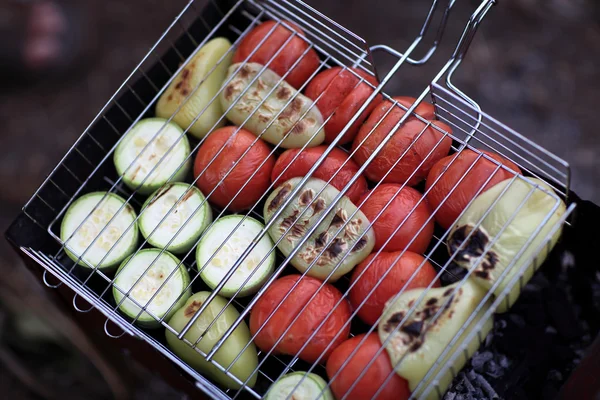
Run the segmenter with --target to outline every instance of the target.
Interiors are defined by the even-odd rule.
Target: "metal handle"
[[[90,311],[94,308],[92,304],[90,302],[86,301],[86,302],[89,306],[89,308],[88,309],[84,309],[80,308],[77,304],[77,298],[80,297],[77,293],[73,296],[73,298],[72,303],[75,310],[82,313],[86,313]]]
[[[48,288],[55,289],[59,288],[62,284],[62,282],[60,281],[56,284],[54,285],[48,282],[48,278],[47,277],[48,272],[45,268],[42,276],[42,280],[43,282]]]
[[[114,339],[117,339],[122,337],[125,333],[130,333],[126,330],[119,324],[109,319],[107,319],[104,324],[104,331],[106,335]],[[113,335],[108,329],[108,322],[112,322],[112,324],[120,328],[122,332],[118,335]]]

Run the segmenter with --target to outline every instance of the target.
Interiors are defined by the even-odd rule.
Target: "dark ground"
[[[479,102],[485,111],[569,161],[573,176],[572,189],[582,197],[600,203],[600,192],[595,183],[600,180],[600,137],[595,130],[600,86],[600,70],[596,65],[600,57],[600,17],[594,0],[505,0],[493,9],[484,23],[456,80],[460,87]],[[29,87],[0,91],[0,147],[5,153],[0,159],[1,204],[0,227],[6,226],[50,170],[92,119],[181,8],[186,1],[132,0],[90,0],[85,2],[90,19],[87,25],[95,29],[98,47],[93,50],[89,67],[66,79]],[[313,0],[308,2],[363,36],[371,43],[384,43],[403,50],[417,33],[429,2],[421,0],[388,0],[356,1]],[[44,382],[73,387],[73,398],[108,398],[109,394],[90,365],[77,356],[66,356],[62,350],[54,348],[62,357],[50,357],[53,361],[38,367]],[[463,27],[474,1],[459,0],[442,45],[443,49],[428,66],[404,68],[387,90],[392,95],[413,95],[420,91],[445,60]],[[26,388],[0,364],[0,392],[3,398],[19,399],[34,398]],[[150,379],[157,386],[138,391],[137,398],[153,398],[162,391],[167,399],[169,391],[140,369],[141,379]],[[10,250],[5,247],[0,254],[3,277],[9,277],[8,272],[20,266]],[[13,313],[0,309],[0,333],[4,324]],[[96,388],[96,396],[90,396],[90,385]],[[24,335],[24,330],[10,335]],[[57,334],[49,331],[50,339]]]

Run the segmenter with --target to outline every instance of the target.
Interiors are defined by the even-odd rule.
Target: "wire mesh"
[[[445,177],[444,172],[426,185],[422,195],[387,237],[357,279],[345,276],[335,283],[342,296],[294,354],[282,354],[275,350],[325,286],[327,281],[352,253],[351,245],[306,303],[301,306],[270,349],[258,350],[258,365],[247,379],[241,379],[231,370],[302,280],[296,282],[228,365],[222,365],[214,359],[237,328],[245,324],[253,308],[278,278],[292,273],[309,277],[329,248],[360,214],[373,194],[428,137],[436,137],[410,173],[354,240],[368,240],[368,234],[393,206],[394,199],[409,188],[409,183],[445,145],[455,157],[445,166],[447,171],[465,151],[476,152],[476,157],[423,222],[392,265],[399,261],[422,232],[434,223],[435,216],[481,161],[494,166],[459,215],[459,219],[500,172],[532,188],[464,276],[457,276],[454,268],[459,249],[443,254],[451,230],[435,230],[422,260],[395,297],[400,298],[427,262],[436,267],[436,279],[458,283],[447,301],[456,296],[530,197],[541,191],[555,200],[555,205],[519,251],[524,254],[568,195],[570,177],[568,164],[479,110],[448,82],[446,87],[438,82],[456,62],[452,59],[411,107],[384,92],[385,83],[406,63],[417,65],[428,61],[439,45],[453,0],[445,5],[434,41],[420,60],[413,57],[440,3],[434,0],[421,32],[403,54],[383,46],[368,47],[364,40],[298,0],[240,0],[228,3],[209,2],[201,10],[193,0],[183,10],[22,210],[58,244],[52,255],[31,248],[23,251],[46,267],[49,273],[76,292],[72,305],[82,313],[96,308],[106,316],[105,334],[116,338],[125,333],[143,338],[198,381],[198,386],[213,398],[262,397],[272,384],[289,372],[306,371],[328,378],[323,363],[336,338],[376,332],[379,321],[369,327],[355,323],[360,309],[390,272],[389,268],[314,362],[307,362],[300,356],[337,308],[345,305],[351,288],[421,206],[428,204],[428,195]],[[246,95],[287,45],[298,38],[309,44],[287,72],[281,75],[226,142],[212,157],[207,166],[185,181],[193,186],[227,149],[228,145],[271,95],[276,93],[294,68],[314,50],[319,56],[319,66],[287,100],[241,155],[220,177],[223,182],[265,136],[266,132],[300,95],[318,73],[339,66],[338,76],[349,73],[357,79],[352,89],[368,85],[370,95],[300,181],[292,188],[268,220],[261,212],[268,195],[279,188],[274,178],[265,192],[242,214],[242,218],[202,266],[197,264],[194,254],[196,247],[221,217],[232,214],[228,209],[269,160],[286,150],[281,145],[308,114],[317,110],[316,104],[333,84],[334,78],[292,125],[224,206],[218,207],[210,200],[219,185],[210,191],[156,257],[127,290],[114,284],[124,267],[114,272],[99,267],[125,236],[124,232],[108,249],[100,262],[91,265],[85,253],[100,239],[117,215],[129,205],[140,211],[125,230],[136,229],[147,197],[138,190],[181,141],[213,102],[219,102],[220,91],[211,98],[147,174],[137,188],[128,187],[111,163],[116,149],[137,123],[152,115],[155,104],[209,40],[221,36],[230,39],[232,47],[205,76],[209,76],[254,28],[266,20],[276,21],[273,27],[223,84],[221,90],[244,70],[256,51],[282,26],[292,32],[243,89],[237,99]],[[357,145],[341,147],[349,156],[294,216],[268,251],[207,325],[203,324],[195,342],[185,337],[258,244],[303,192],[313,175],[363,112],[380,103],[389,107]],[[456,377],[457,359],[471,357],[464,346],[455,350],[455,346],[469,328],[469,335],[463,344],[476,337],[483,342],[481,331],[485,318],[490,318],[503,301],[508,305],[512,285],[524,286],[526,269],[539,266],[535,256],[551,243],[553,233],[558,231],[572,210],[572,205],[547,234],[531,262],[516,265],[518,254],[495,283],[413,391],[413,395],[444,394],[440,383],[448,373]],[[356,181],[374,165],[397,132],[416,122],[420,127],[379,180],[372,183],[355,208],[330,235],[300,274],[290,265],[328,217],[340,211],[338,205]],[[69,238],[60,237],[60,225],[73,202],[84,194],[98,190],[123,197],[124,202],[81,254],[69,257]],[[198,211],[210,205],[213,219],[189,251],[179,255],[178,264],[144,304],[136,300],[131,293]],[[182,340],[240,387],[221,390],[169,349],[160,332],[141,329],[137,323],[141,315],[148,314],[163,328]],[[366,142],[382,129],[386,131],[365,161],[325,205],[319,218],[308,226],[293,249],[284,255],[279,245],[311,212],[335,179]],[[249,243],[215,288],[211,288],[199,277],[249,216],[265,226]],[[187,289],[212,292],[181,330],[173,328],[166,319]],[[190,282],[165,313],[156,316],[148,307],[178,271],[182,265],[191,277]],[[229,306],[240,314],[207,352],[198,347]],[[275,269],[253,297],[240,296],[241,291],[272,253],[276,256]],[[200,88],[202,80],[184,96],[184,100],[127,167],[132,167]],[[395,67],[385,76],[378,76],[371,52],[390,51],[399,58]],[[148,240],[166,219],[178,210],[191,189],[184,191],[124,264],[149,247]],[[389,335],[401,330],[434,284],[433,280]],[[418,105],[428,94],[435,110],[435,119],[417,113]],[[192,149],[179,166],[191,161],[209,136],[192,141]],[[519,268],[500,296],[492,295],[500,283],[515,266]],[[464,240],[468,240],[511,185],[506,186]],[[135,317],[126,317],[119,311],[125,301],[133,303],[139,311]],[[377,356],[385,351],[385,342],[348,390],[357,385]],[[517,165],[521,172],[481,151],[490,150]],[[484,1],[471,20],[479,23],[480,12],[486,12],[494,1]],[[237,103],[233,102],[209,131],[215,130]],[[539,187],[533,177],[547,182],[559,195]],[[333,112],[314,131],[313,140],[334,116]],[[73,232],[77,232],[100,206],[100,201]],[[461,40],[454,55],[463,58],[465,49]],[[445,310],[441,307],[427,326],[432,326]],[[292,160],[298,159],[309,147],[307,141]],[[256,372],[259,381],[252,388],[249,381]],[[107,323],[114,322],[122,332],[113,332]],[[116,289],[123,295],[118,302],[111,294]],[[283,169],[279,178],[292,166],[293,160]],[[90,305],[88,309],[80,305],[79,297]],[[379,79],[374,86],[365,76]],[[292,23],[302,27],[302,32],[292,29]],[[177,172],[173,172],[166,183],[173,181]],[[478,321],[480,309],[486,314]]]

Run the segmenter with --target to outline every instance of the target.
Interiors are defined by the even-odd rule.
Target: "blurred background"
[[[0,8],[0,147],[4,152],[0,160],[0,180],[4,187],[0,194],[0,227],[4,230],[44,178],[188,1],[130,0],[43,1],[1,0]],[[502,0],[488,15],[455,79],[458,86],[479,102],[486,112],[570,162],[572,169],[572,189],[582,198],[600,202],[600,136],[596,131],[597,107],[600,96],[600,70],[596,65],[600,57],[600,3],[593,0]],[[126,378],[112,376],[103,357],[59,311],[45,298],[36,281],[26,274],[14,252],[2,240],[0,260],[0,393],[7,399],[64,398],[110,399],[116,394],[123,397],[175,399],[184,398],[145,367],[120,357],[132,374]],[[362,0],[314,0],[307,2],[364,37],[371,44],[384,43],[403,51],[417,34],[431,2],[420,0]],[[407,68],[386,90],[393,95],[416,95],[447,59],[476,1],[457,0],[441,49],[431,64],[418,68]]]

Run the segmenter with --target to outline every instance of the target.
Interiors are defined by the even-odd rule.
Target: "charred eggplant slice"
[[[474,269],[472,275],[476,282],[486,289],[490,289],[500,279],[501,273],[511,267],[494,291],[496,296],[500,296],[516,274],[523,269],[523,286],[534,274],[534,267],[532,258],[537,250],[566,211],[565,203],[552,192],[552,188],[543,181],[536,179],[530,179],[537,187],[521,179],[514,180],[508,179],[497,184],[476,198],[453,228],[449,236],[448,247],[451,255],[458,250],[455,261],[466,270]],[[497,312],[505,312],[519,298],[521,285],[517,281],[508,294],[508,300],[501,303]],[[561,228],[550,239],[550,246],[544,246],[540,254],[536,256],[536,267],[541,265],[560,237]],[[498,197],[498,202],[493,204]]]
[[[326,215],[315,231],[291,260],[292,265],[301,272],[307,271],[308,275],[323,280],[333,271],[329,281],[334,282],[350,271],[370,254],[375,244],[375,236],[372,229],[369,229],[370,222],[360,210],[353,215],[357,208],[347,197],[343,196],[332,211]],[[322,216],[339,192],[336,188],[319,179],[309,178],[302,188],[269,229],[269,234],[275,242],[284,237],[278,244],[279,250],[287,257]],[[302,179],[298,177],[288,180],[278,187],[268,198],[264,207],[264,214],[266,221],[270,221],[275,213],[282,205]],[[315,264],[309,269],[310,264],[316,259]],[[338,230],[343,227],[342,231],[335,236]]]
[[[461,285],[462,281],[446,287],[426,289],[414,289],[404,292],[396,299],[392,298],[386,305],[382,318],[378,326],[379,339],[384,344],[396,373],[408,381],[410,390],[414,391],[433,366],[434,370],[419,388],[419,394],[429,386],[442,368],[444,368],[456,351],[466,352],[469,359],[479,347],[479,338],[484,339],[493,326],[493,317],[483,321],[485,312],[489,309],[489,303],[484,303],[470,323],[453,344],[451,349],[436,366],[437,361],[482,301],[487,291],[475,283],[470,278]],[[453,378],[451,368],[447,368],[442,377],[436,377],[441,394],[445,392]],[[466,358],[462,354],[455,359],[453,366],[454,371],[458,371],[464,366]],[[480,330],[468,343],[464,342],[474,329]],[[436,398],[437,394],[436,390],[431,390],[426,398]],[[418,298],[426,291],[422,299]]]

